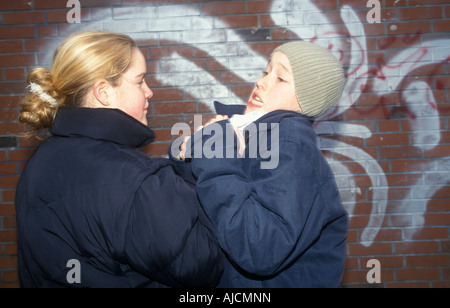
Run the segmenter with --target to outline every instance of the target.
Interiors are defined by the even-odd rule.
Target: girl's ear
[[[101,104],[102,106],[107,107],[109,106],[111,102],[110,101],[112,93],[111,91],[113,90],[111,85],[105,80],[104,79],[96,82],[93,87],[93,93],[95,98],[97,102]]]

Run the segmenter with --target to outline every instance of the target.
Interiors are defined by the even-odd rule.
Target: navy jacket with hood
[[[119,110],[111,109],[61,108],[58,112],[51,130],[52,136],[44,142],[28,162],[18,185],[16,198],[19,239],[19,274],[22,287],[54,287],[63,286],[86,287],[156,287],[215,286],[219,281],[223,268],[222,262],[223,258],[212,225],[199,205],[194,186],[183,179],[168,159],[152,159],[134,148],[153,142],[154,133],[146,126]]]
[[[318,148],[316,141],[317,137],[312,127],[312,120],[298,113],[280,110],[266,114],[255,122],[258,131],[248,130],[246,151],[242,158],[237,156],[237,143],[226,136],[228,121],[216,122],[216,129],[210,128],[207,133],[200,131],[192,137],[188,150],[193,158],[190,167],[197,181],[197,191],[202,205],[217,229],[219,242],[227,257],[224,274],[218,287],[337,287],[342,277],[344,267],[348,218],[342,204],[332,171]],[[216,155],[195,155],[195,146],[201,139],[204,153],[211,149]],[[275,168],[262,168],[261,161],[279,161]],[[250,148],[258,143],[257,153]],[[217,148],[224,145],[222,154]],[[234,158],[230,158],[230,153],[234,153]],[[279,137],[273,136],[276,130]]]

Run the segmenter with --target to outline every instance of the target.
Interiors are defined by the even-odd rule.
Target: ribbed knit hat
[[[296,93],[302,113],[310,117],[317,118],[321,116],[337,105],[341,98],[346,79],[345,78],[343,69],[340,63],[329,51],[322,47],[308,42],[297,41],[284,44],[276,48],[273,53],[280,51],[286,55],[292,68]]]

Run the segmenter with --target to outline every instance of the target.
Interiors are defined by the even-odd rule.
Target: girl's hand
[[[207,122],[203,125],[196,128],[195,131],[196,132],[200,131],[202,129],[206,126],[220,121],[229,119],[230,118],[226,115],[216,115],[216,116]],[[190,136],[186,136],[183,141],[183,142],[180,146],[180,152],[178,156],[179,159],[184,160],[185,160],[186,144],[190,140]]]

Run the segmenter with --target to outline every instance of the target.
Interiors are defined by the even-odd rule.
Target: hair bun
[[[34,68],[30,73],[27,80],[29,84],[28,89],[30,93],[35,95],[41,100],[46,103],[50,104],[50,106],[54,108],[59,107],[60,103],[64,100],[64,98],[55,87],[53,83],[52,76],[49,70],[45,68]]]
[[[54,118],[58,109],[64,100],[64,96],[59,93],[54,86],[53,83],[51,74],[49,70],[44,68],[34,68],[29,74],[27,80],[29,84],[27,88],[28,92],[24,98],[21,105],[21,109],[19,117],[20,122],[28,126],[31,130],[30,135],[51,127]]]

